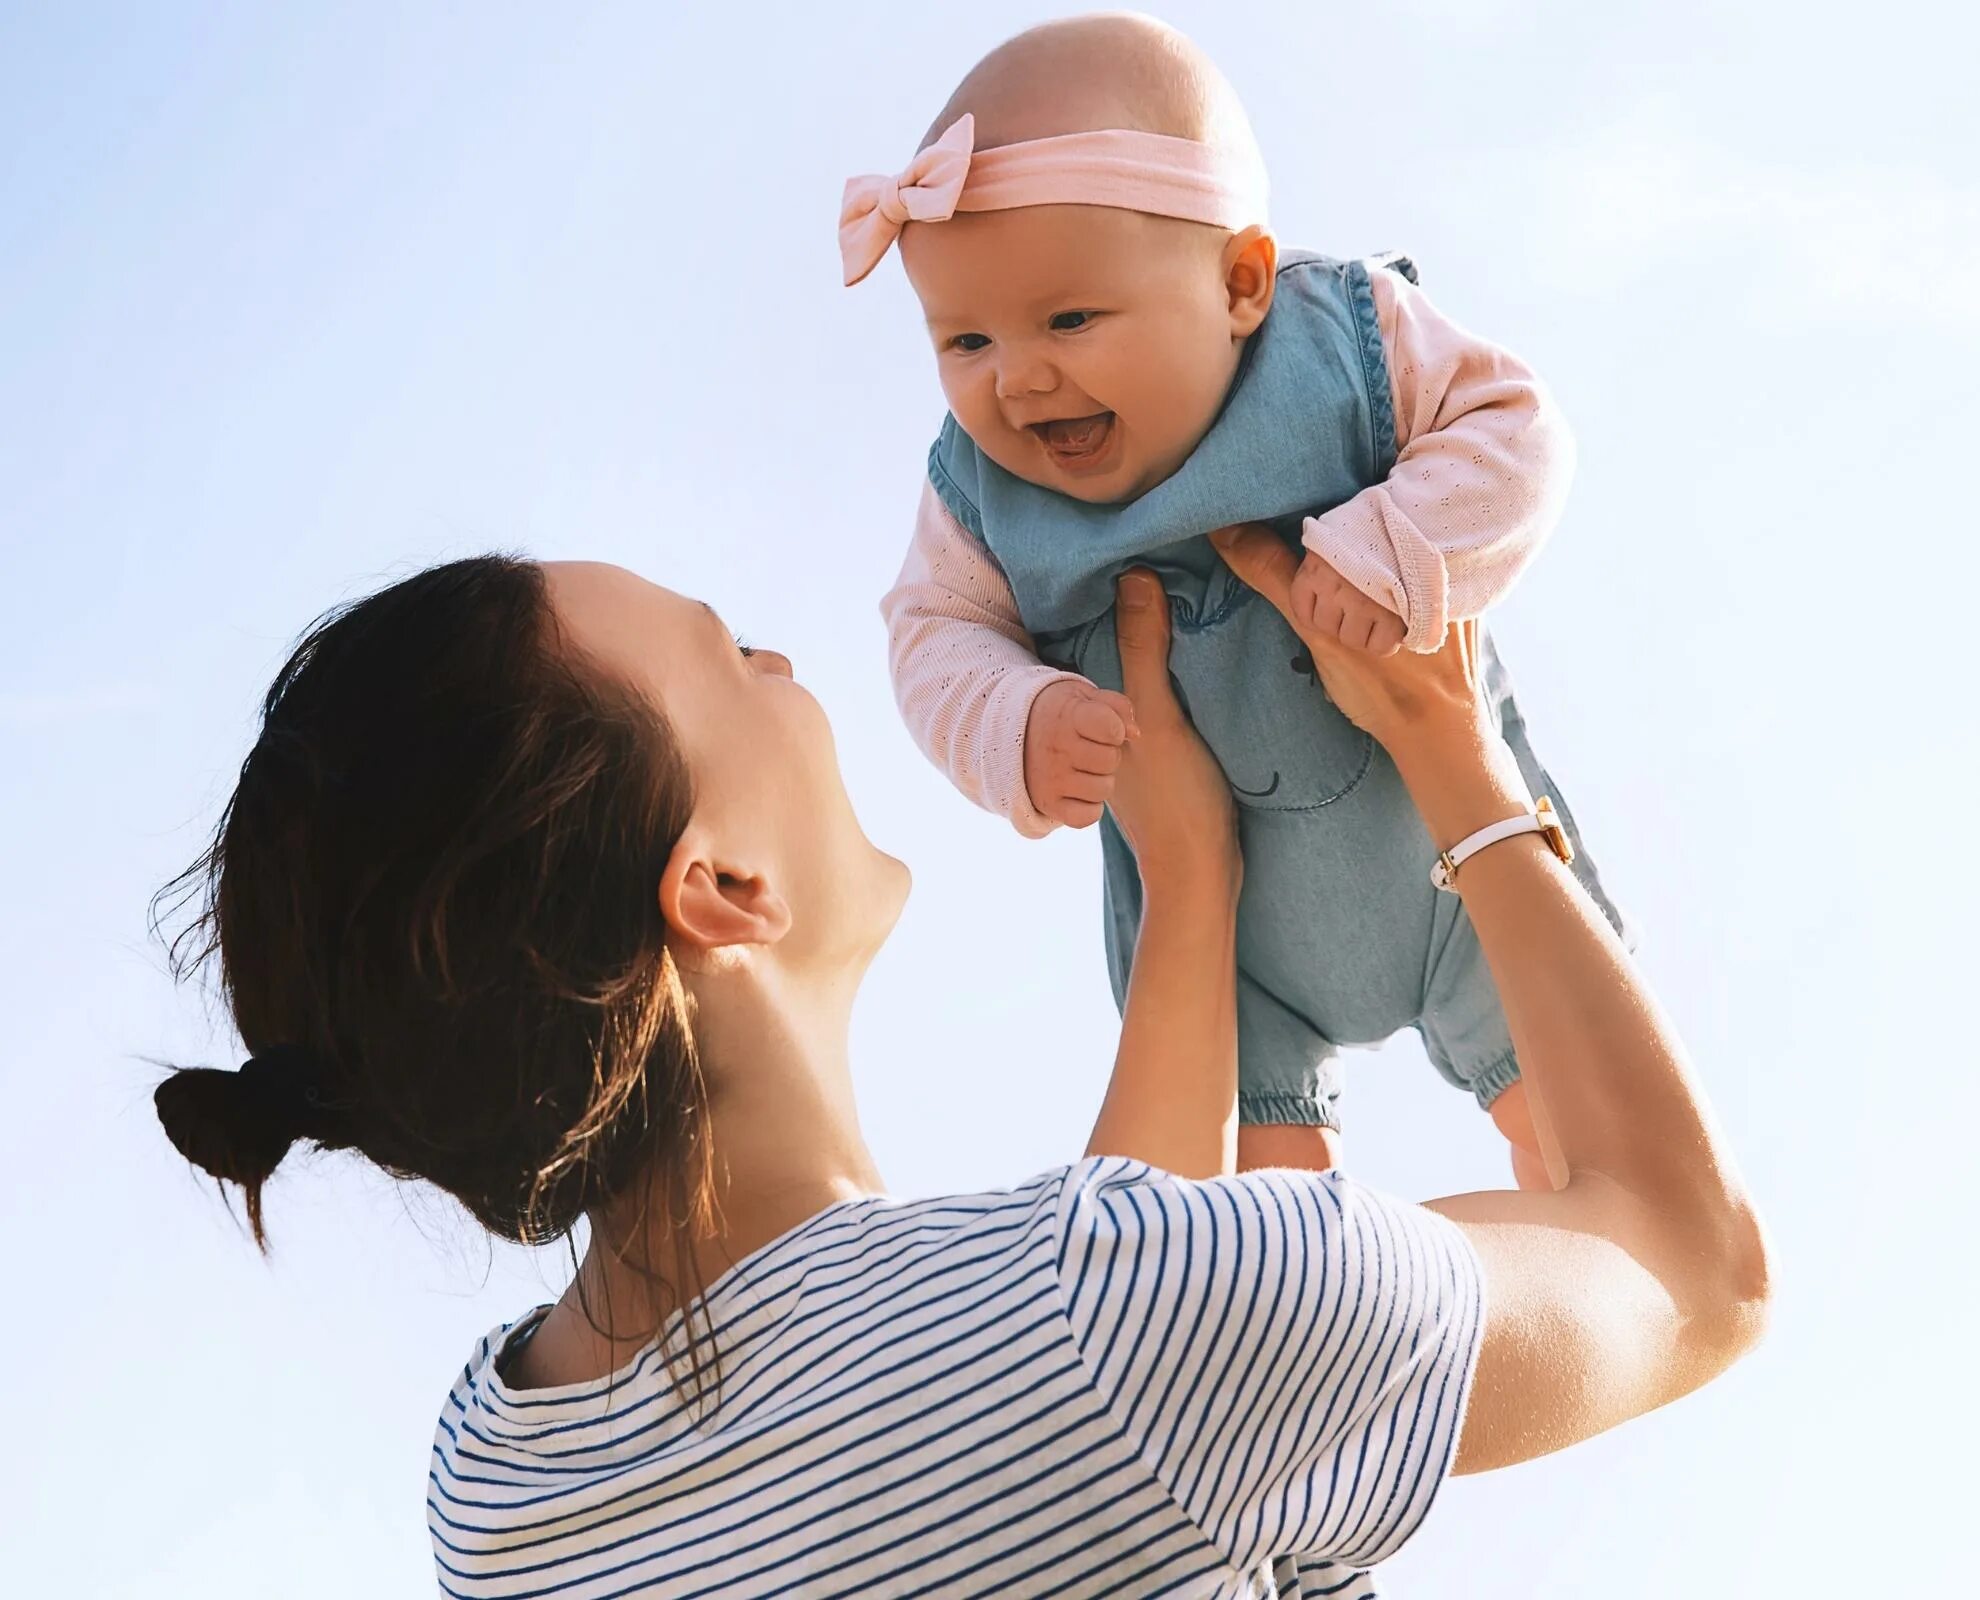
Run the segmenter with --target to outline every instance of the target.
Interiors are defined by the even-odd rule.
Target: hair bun
[[[250,1222],[258,1242],[262,1239],[260,1191],[298,1138],[307,1136],[312,1094],[302,1075],[284,1063],[257,1057],[236,1072],[199,1068],[177,1069],[154,1090],[154,1105],[164,1132],[183,1157],[217,1179],[235,1183],[245,1191]]]

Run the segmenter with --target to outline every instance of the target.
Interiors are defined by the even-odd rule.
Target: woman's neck
[[[859,974],[824,985],[791,982],[772,968],[697,975],[690,985],[695,999],[694,1032],[706,1068],[714,1171],[715,1227],[693,1250],[699,1286],[710,1286],[735,1263],[833,1205],[884,1191],[859,1127],[848,1062],[850,1012]],[[606,1231],[625,1235],[609,1218],[593,1217],[591,1242],[577,1277],[523,1351],[508,1380],[526,1388],[590,1380],[613,1372],[648,1343],[681,1299],[673,1238],[664,1226],[632,1231],[620,1254],[603,1241]],[[668,1216],[667,1195],[623,1196],[612,1209],[616,1216]],[[649,1182],[664,1189],[666,1176],[656,1173]]]

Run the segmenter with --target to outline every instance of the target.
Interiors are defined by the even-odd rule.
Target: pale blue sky
[[[897,163],[975,54],[1056,6],[0,4],[0,851],[0,1170],[4,1170],[10,1442],[0,1472],[0,1555],[13,1593],[138,1597],[427,1593],[422,1491],[433,1414],[475,1336],[544,1296],[559,1266],[488,1248],[444,1206],[334,1157],[295,1163],[271,1189],[266,1264],[155,1129],[147,1057],[229,1063],[235,1047],[211,1004],[171,989],[143,929],[147,894],[199,848],[286,644],[321,607],[431,560],[493,546],[612,559],[713,602],[753,638],[788,650],[832,714],[868,831],[916,869],[916,896],[861,1001],[857,1066],[872,1148],[900,1193],[1011,1182],[1079,1150],[1113,1045],[1090,834],[1028,845],[964,804],[913,749],[892,710],[874,604],[896,567],[939,400],[905,283],[891,264],[857,294],[839,289],[832,226],[843,176]],[[1454,1486],[1390,1576],[1399,1594],[1497,1596],[1945,1592],[1970,1484],[1974,1074],[1972,601],[1980,261],[1972,23],[1951,5],[1526,4],[1519,0],[1275,3],[1162,6],[1215,54],[1245,96],[1272,168],[1281,235],[1338,254],[1404,246],[1445,308],[1531,359],[1576,423],[1582,470],[1561,535],[1497,622],[1539,742],[1648,940],[1642,956],[1692,1045],[1780,1245],[1778,1326],[1766,1348],[1715,1389],[1565,1457]],[[1501,1154],[1488,1125],[1404,1043],[1356,1061],[1348,1103],[1352,1164],[1365,1180],[1414,1196],[1496,1182]]]

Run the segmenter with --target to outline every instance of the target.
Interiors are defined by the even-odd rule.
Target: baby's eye
[[[991,343],[988,337],[979,333],[969,332],[954,336],[949,342],[950,348],[969,353],[980,351]]]
[[[1086,311],[1066,311],[1054,315],[1050,320],[1050,327],[1055,331],[1074,331],[1088,324],[1093,314]]]

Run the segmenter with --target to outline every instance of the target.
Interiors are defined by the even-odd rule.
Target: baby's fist
[[[1349,584],[1326,560],[1307,550],[1292,583],[1293,618],[1299,627],[1329,637],[1337,637],[1344,643],[1374,656],[1393,656],[1400,647],[1407,631],[1402,619]]]
[[[1137,734],[1132,707],[1125,695],[1106,691],[1083,679],[1063,678],[1051,683],[1034,698],[1028,717],[1024,747],[1024,777],[1032,805],[1041,815],[1067,826],[1083,828],[1096,822],[1112,796],[1124,744]]]

